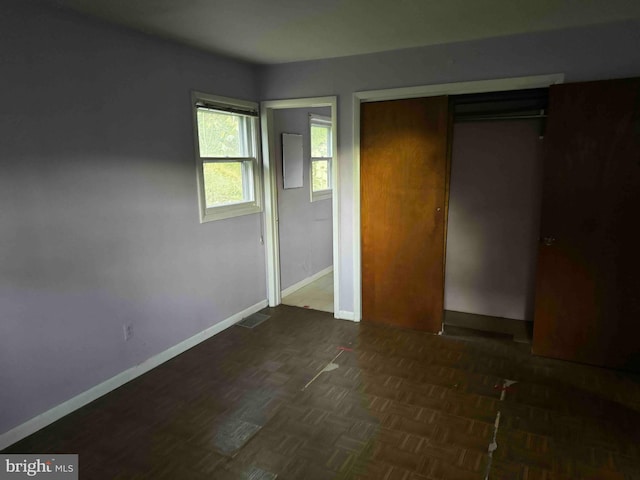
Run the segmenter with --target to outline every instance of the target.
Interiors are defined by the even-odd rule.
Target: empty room
[[[2,0],[0,12],[0,478],[133,479],[318,479],[481,480],[640,479],[640,122],[640,3],[627,0],[561,1],[304,1]]]

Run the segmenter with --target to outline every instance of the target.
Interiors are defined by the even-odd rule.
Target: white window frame
[[[200,223],[218,220],[262,212],[261,164],[258,133],[259,108],[258,103],[203,93],[194,91],[191,96],[192,101],[193,119],[194,143],[196,162],[196,172]],[[248,150],[247,157],[202,157],[200,153],[197,112],[204,105],[213,109],[245,115]],[[253,199],[249,201],[211,207],[207,207],[206,202],[204,179],[204,164],[210,162],[237,162],[243,164],[243,184],[247,184],[252,190]],[[251,173],[246,170],[247,161],[251,167]]]
[[[310,201],[313,202],[332,198],[333,186],[333,181],[332,177],[334,146],[332,143],[329,145],[332,156],[328,157],[312,157],[311,140],[311,130],[313,125],[329,126],[329,140],[333,142],[332,127],[332,121],[331,117],[314,114],[309,114],[309,126],[310,158],[309,168],[310,190]],[[313,161],[326,161],[328,160],[328,176],[329,188],[327,189],[314,192],[313,189]]]

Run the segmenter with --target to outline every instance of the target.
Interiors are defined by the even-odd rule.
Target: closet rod
[[[454,123],[459,122],[491,121],[508,120],[531,119],[545,118],[548,116],[544,114],[539,114],[535,115],[524,115],[502,116],[480,116],[474,117],[470,116],[466,118],[454,118]]]

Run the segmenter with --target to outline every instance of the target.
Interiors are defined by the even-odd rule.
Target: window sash
[[[222,164],[240,164],[241,171],[242,193],[242,200],[236,201],[216,203],[210,205],[206,198],[207,183],[205,174],[203,177],[204,181],[203,186],[205,190],[205,205],[207,209],[222,207],[228,205],[249,204],[255,202],[255,189],[254,170],[257,160],[253,157],[229,158],[202,158],[202,165],[203,173],[207,164],[219,165]]]
[[[256,156],[254,141],[255,137],[256,121],[253,117],[232,113],[234,114],[218,109],[214,109],[210,108],[204,109],[200,107],[196,107],[196,130],[198,142],[198,155],[202,158],[247,158]],[[238,133],[239,153],[247,156],[231,157],[220,157],[203,155],[201,151],[200,136],[202,129],[197,114],[197,110],[203,110],[220,113],[237,117],[240,117],[240,127]]]
[[[200,209],[200,222],[205,222],[260,212],[262,210],[259,147],[257,143],[258,115],[257,103],[214,96],[193,92],[193,110],[198,183],[198,194]],[[240,124],[237,132],[241,156],[212,156],[202,155],[200,149],[200,134],[202,126],[198,119],[198,110],[208,110],[231,115],[240,118]],[[211,190],[207,193],[207,185],[211,186],[213,181],[211,176],[208,183],[205,174],[205,165],[237,163],[241,164],[242,200],[222,203],[208,204],[207,200],[212,201]],[[236,172],[229,183],[239,186]],[[237,188],[231,196],[239,197]]]
[[[200,157],[201,161],[207,163],[212,163],[239,162],[251,161],[255,162],[257,161],[256,157],[247,157]]]
[[[310,134],[313,140],[313,133],[323,135],[323,140],[326,140],[326,152],[327,156],[313,156],[313,148],[311,154],[310,181],[311,185],[310,190],[311,202],[331,198],[333,187],[332,177],[333,161],[333,124],[332,119],[328,117],[311,114],[309,128]],[[314,181],[317,177],[314,174],[314,162],[326,162],[327,166],[326,179],[327,188],[318,189],[314,189]],[[321,128],[321,132],[317,131]]]
[[[250,204],[255,202],[255,191],[254,170],[257,165],[257,159],[254,155],[254,135],[255,123],[254,118],[250,116],[224,110],[225,109],[196,106],[197,110],[203,109],[232,115],[237,117],[241,117],[239,132],[238,131],[240,150],[248,156],[229,157],[209,156],[201,155],[199,146],[198,153],[204,174],[204,166],[209,163],[213,164],[236,163],[240,163],[242,171],[242,183],[243,199],[239,201],[220,203],[212,205],[208,204],[205,197],[204,204],[207,211],[221,207],[233,205]],[[203,187],[206,193],[207,185],[206,178],[203,173]],[[198,138],[200,133],[200,125],[198,121],[197,126]]]
[[[240,107],[226,106],[222,104],[218,104],[210,102],[202,102],[198,101],[195,105],[196,109],[224,112],[247,117],[256,118],[260,115],[257,110],[245,109]]]
[[[322,193],[331,192],[333,188],[332,183],[332,163],[333,157],[312,157],[311,160],[312,163],[311,168],[311,190],[312,194],[318,193]],[[328,188],[315,190],[314,188],[313,162],[323,162],[327,161],[327,182]]]
[[[321,157],[324,158],[333,157],[332,133],[331,125],[321,124],[315,123],[317,122],[312,121],[310,127],[310,133],[313,140],[313,134],[314,128],[320,128],[324,131],[322,135],[326,137],[326,153],[329,155],[326,157]],[[319,157],[313,157],[316,158],[321,158]],[[312,148],[313,151],[313,145]]]

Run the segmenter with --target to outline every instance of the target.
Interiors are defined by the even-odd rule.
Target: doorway
[[[525,343],[531,343],[535,293],[535,273],[537,261],[542,183],[542,152],[549,88],[450,96],[453,119],[449,209],[448,218],[444,299],[444,334],[462,336],[489,335]]]
[[[275,306],[281,303],[330,312],[339,319],[339,276],[340,268],[338,250],[339,225],[337,212],[338,200],[338,173],[336,131],[336,97],[311,98],[262,102],[262,134],[265,193],[265,243],[267,259],[267,289],[269,305]],[[285,166],[282,158],[287,158]]]
[[[385,91],[361,92],[354,94],[354,112],[356,128],[354,138],[354,151],[356,157],[354,179],[357,194],[355,198],[358,203],[356,210],[357,227],[355,231],[357,253],[354,260],[354,272],[363,272],[363,262],[360,256],[366,253],[359,249],[364,243],[361,230],[360,206],[361,192],[361,180],[360,161],[361,149],[359,132],[361,132],[361,103],[400,99],[436,97],[442,95],[460,95],[474,93],[508,91],[537,88],[544,88],[556,83],[561,83],[563,79],[562,75],[543,76],[476,82],[420,87]],[[356,315],[362,316],[363,297],[369,293],[364,291],[362,275],[356,275],[354,288],[355,292]],[[425,330],[435,333],[442,333],[442,321],[436,317],[434,321],[425,320],[430,324]],[[442,252],[441,274],[444,279],[444,250]],[[441,288],[440,296],[445,293]],[[418,287],[424,291],[425,287]]]

